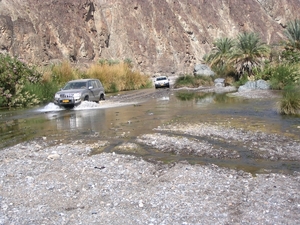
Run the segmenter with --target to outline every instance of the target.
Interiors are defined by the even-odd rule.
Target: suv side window
[[[95,81],[93,79],[92,84],[93,88],[97,88],[97,85]]]
[[[92,85],[92,82],[90,81],[88,81],[88,87],[89,89]]]
[[[102,87],[102,83],[98,80],[96,80],[96,82],[99,88],[101,88]]]
[[[93,89],[94,89],[98,87],[97,84],[97,82],[95,80],[91,80],[90,82],[89,80],[89,85],[87,86],[91,87],[91,85]]]

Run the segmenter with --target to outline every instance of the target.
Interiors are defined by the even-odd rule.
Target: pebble
[[[56,153],[49,155],[46,157],[51,160],[56,160],[60,158],[60,155]]]

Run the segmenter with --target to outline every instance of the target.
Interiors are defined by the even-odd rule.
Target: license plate
[[[63,103],[68,103],[70,101],[68,100],[62,100]]]

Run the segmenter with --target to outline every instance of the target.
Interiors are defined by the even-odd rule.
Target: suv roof
[[[79,79],[75,80],[72,80],[67,83],[72,82],[80,82],[94,80],[99,80],[97,79]]]

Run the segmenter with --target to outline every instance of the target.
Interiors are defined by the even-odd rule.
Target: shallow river
[[[127,142],[135,142],[135,138],[141,134],[154,133],[153,128],[175,122],[186,122],[199,123],[204,122],[215,123],[230,122],[233,126],[250,130],[257,130],[265,132],[286,135],[298,140],[300,136],[300,117],[280,116],[276,110],[276,99],[245,99],[234,97],[229,97],[223,94],[214,94],[186,92],[176,92],[164,90],[158,98],[152,98],[145,102],[134,102],[120,103],[114,100],[114,96],[108,97],[106,101],[99,104],[85,102],[71,110],[62,109],[51,103],[38,108],[14,110],[0,110],[0,149],[28,140],[37,139],[52,141],[59,143],[68,143],[75,140],[83,140],[90,143],[100,140],[109,140],[110,144],[104,151],[116,151],[114,147]],[[287,172],[300,171],[299,162],[275,162],[251,160],[247,161],[235,161],[215,159],[204,159],[200,157],[184,157],[166,153],[160,153],[152,149],[144,149],[144,151],[133,153],[148,159],[169,162],[181,160],[187,160],[191,163],[214,163],[218,165],[246,170],[250,172],[259,172],[262,168],[280,172]]]

